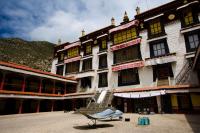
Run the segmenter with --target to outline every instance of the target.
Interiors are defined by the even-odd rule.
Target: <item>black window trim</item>
[[[104,69],[108,67],[108,65],[107,54],[101,54],[103,55],[99,55],[99,67],[97,68],[101,69]],[[106,58],[106,66],[102,66],[101,61],[100,63],[100,59],[103,59],[101,58]]]
[[[150,52],[150,58],[152,58],[159,57],[159,56],[155,56],[154,54],[153,45],[164,42],[165,52],[166,52],[165,55],[160,55],[160,56],[164,56],[169,54],[170,53],[167,41],[167,38],[163,38],[165,39],[162,39],[154,41],[149,42]]]
[[[83,56],[88,56],[93,54],[93,41],[91,41],[86,43],[84,44],[83,45]],[[86,47],[88,44],[87,43],[90,43],[91,47],[91,52],[90,53],[86,53]]]
[[[158,78],[157,73],[157,68],[158,70],[160,66],[165,65],[167,66],[165,67],[169,67],[170,71],[169,69],[170,75],[168,76],[173,77],[174,77],[173,71],[171,63],[168,63],[164,64],[156,65],[152,66],[153,74],[153,80],[155,83],[157,76]]]
[[[200,43],[200,30],[198,30],[200,29],[189,32],[185,33],[184,36],[185,41],[186,53],[192,52],[196,50],[198,48],[190,48],[190,46],[188,36],[195,34],[199,35],[198,36],[199,41]]]
[[[118,86],[122,86],[135,85],[140,84],[139,73],[137,68],[130,68],[131,69],[126,69],[119,71],[118,72]],[[136,77],[136,81],[134,81],[127,83],[122,83],[122,79],[120,75],[119,74],[124,71],[130,71],[132,69],[135,71]]]
[[[122,64],[127,62],[134,61],[142,60],[142,57],[140,47],[140,43],[139,45],[135,45],[122,49],[118,50],[113,52],[113,58],[114,58],[113,62],[114,66],[116,64]],[[136,47],[138,51],[138,59],[125,60],[120,62],[116,61],[116,55],[117,57],[116,53],[117,51],[129,49],[131,47]]]
[[[181,23],[181,28],[184,28],[192,26],[199,23],[198,14],[198,8],[196,9],[197,8],[186,7],[188,8],[183,8],[185,9],[181,10],[181,12],[179,12],[181,17],[180,19]],[[184,12],[188,11],[186,10],[191,10],[193,18],[193,23],[188,25],[185,24],[184,17]]]
[[[99,52],[106,51],[108,48],[108,41],[109,41],[107,36],[103,37],[102,37],[98,39],[99,48]],[[104,50],[102,47],[102,41],[105,40],[106,40],[106,48]]]
[[[80,61],[76,61],[74,62],[66,63],[65,72],[66,75],[72,73],[78,73],[79,71],[80,65]],[[69,71],[71,72],[67,71],[67,65],[69,64],[72,63],[76,64],[77,70],[75,71]],[[77,65],[78,65],[78,66],[77,67]]]
[[[88,58],[88,59],[83,60],[82,68],[82,72],[88,71],[92,70],[92,58]],[[91,61],[90,68],[85,68],[86,66],[85,67],[85,62],[88,62],[86,61]]]
[[[148,40],[154,38],[164,36],[166,35],[164,24],[163,20],[164,20],[163,16],[159,17],[161,18],[156,18],[151,20],[147,22],[148,28],[147,27],[148,35]],[[151,31],[150,24],[155,21],[157,20],[160,21],[161,27],[161,31],[162,29],[161,33],[160,33],[153,35],[152,36]]]
[[[98,73],[99,75],[99,80],[98,85],[99,89],[101,87],[108,87],[108,72],[101,72],[103,73]],[[103,85],[101,81],[100,83],[100,75],[103,76],[105,76],[106,75],[106,83],[104,84]],[[101,78],[102,78],[102,77],[101,76]],[[104,75],[104,74],[105,74],[105,75]]]
[[[59,65],[57,66],[56,67],[56,74],[59,75],[63,76],[64,69],[64,65]],[[60,70],[61,69],[63,70]],[[61,73],[60,74],[60,72],[61,72]]]

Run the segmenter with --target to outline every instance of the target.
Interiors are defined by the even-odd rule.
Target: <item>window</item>
[[[85,44],[85,48],[84,53],[86,55],[92,54],[92,47],[91,42],[89,42]]]
[[[59,53],[58,56],[58,63],[63,62],[64,58],[64,54],[63,53]]]
[[[107,41],[104,37],[104,39],[100,40],[100,51],[103,50],[107,49]]]
[[[70,58],[74,57],[79,55],[79,51],[78,47],[76,47],[69,49],[67,52],[67,57]]]
[[[184,19],[185,25],[189,25],[193,23],[193,19],[192,12],[190,10],[188,13],[187,11],[184,15]]]
[[[150,25],[150,29],[151,35],[153,35],[158,34],[162,32],[161,25],[160,21],[154,21],[156,22],[152,22]]]
[[[81,81],[81,88],[88,88],[86,87],[91,88],[91,78],[89,77],[84,77],[86,78],[82,78]]]
[[[99,73],[99,87],[107,87],[108,86],[107,77],[107,73]]]
[[[128,69],[120,71],[119,70],[118,77],[118,86],[133,85],[141,83],[139,81],[139,79],[138,70],[136,69]]]
[[[196,48],[197,48],[197,47],[199,43],[199,39],[197,34],[192,34],[194,35],[189,35],[188,38],[190,46],[191,49]]]
[[[139,45],[134,45],[136,46],[132,46],[124,49],[118,50],[114,52],[114,64],[120,63],[133,60],[140,60],[141,58],[140,49]]]
[[[83,66],[82,71],[85,71],[92,70],[92,59],[86,59],[88,60],[83,60]]]
[[[102,55],[100,56],[99,57],[99,69],[107,68],[107,55]]]
[[[186,51],[188,52],[191,52],[196,50],[199,44],[199,40],[200,36],[199,31],[196,31],[191,33],[185,34],[186,47]]]
[[[75,93],[76,91],[76,85],[68,83],[67,83],[66,87],[67,85],[66,93]]]
[[[118,33],[114,34],[114,44],[123,43],[121,42],[131,41],[129,40],[133,39],[137,37],[137,33],[135,28],[130,28],[132,29],[127,29],[129,30],[122,31]]]
[[[198,13],[197,15],[198,10],[198,6],[196,10],[196,8],[189,8],[185,9],[182,13],[183,14],[181,22],[183,28],[184,27],[189,26],[195,24],[199,22],[198,17]]]
[[[161,19],[157,19],[150,21],[148,31],[148,36],[151,40],[151,38],[160,36],[164,34],[165,34],[164,28],[160,20]]]
[[[62,65],[58,66],[57,67],[56,74],[61,75],[63,75],[63,70],[64,66]]]
[[[173,73],[172,68],[170,63],[166,64],[164,64],[153,66],[153,79],[155,82],[156,78],[161,79],[168,79],[168,77],[173,77]]]
[[[79,72],[79,61],[75,62],[69,63],[66,64],[66,74],[69,73],[75,72]]]
[[[168,54],[169,52],[167,44],[166,39],[162,40],[161,40],[153,42],[150,43],[150,49],[151,57],[163,56],[164,55]]]

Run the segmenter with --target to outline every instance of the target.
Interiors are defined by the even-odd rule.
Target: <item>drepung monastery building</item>
[[[199,44],[200,34],[200,22],[199,1],[195,0],[176,0],[142,13],[138,7],[136,10],[135,20],[130,20],[125,12],[123,20],[117,27],[113,17],[111,21],[111,25],[88,34],[82,31],[82,35],[77,42],[69,43],[58,44],[55,48],[55,57],[52,66],[52,72],[63,76],[76,78],[78,83],[76,88],[76,92],[85,94],[93,92],[101,92],[107,90],[112,92],[114,96],[112,102],[113,106],[125,112],[137,112],[143,110],[160,113],[163,112],[167,113],[178,112],[199,112],[200,110],[199,63],[199,59],[195,60],[195,54]],[[72,103],[78,108],[82,106],[86,106],[89,98],[80,95],[75,98],[71,97]],[[200,58],[197,53],[196,58]],[[196,68],[192,65],[196,63]]]
[[[76,108],[85,107],[91,102],[91,98],[98,102],[102,99],[96,99],[97,93],[102,96],[110,93],[107,103],[108,106],[112,106],[125,112],[139,112],[144,111],[160,113],[200,113],[200,47],[199,43],[200,37],[200,23],[199,0],[175,0],[171,2],[141,13],[139,7],[136,10],[135,20],[130,20],[125,12],[123,20],[119,25],[115,25],[114,17],[111,20],[111,25],[88,34],[82,31],[82,36],[75,42],[69,43],[69,42],[61,44],[61,40],[55,47],[54,58],[51,73],[42,72],[25,66],[20,66],[15,64],[0,62],[0,114],[6,114],[36,112],[63,110],[73,110]]]

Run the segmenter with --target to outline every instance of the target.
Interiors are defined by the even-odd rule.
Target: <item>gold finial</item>
[[[126,11],[125,10],[123,21],[125,22],[129,22],[129,19]]]
[[[140,13],[140,7],[137,6],[136,9],[136,14],[139,15]]]
[[[85,34],[84,28],[82,31],[82,36],[86,35]]]
[[[111,19],[111,25],[115,25],[115,20],[113,16]]]
[[[58,39],[58,45],[61,45],[61,39]]]

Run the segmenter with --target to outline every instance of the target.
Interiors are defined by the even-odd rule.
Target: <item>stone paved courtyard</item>
[[[150,115],[147,116],[150,118],[151,124],[148,126],[138,126],[137,121],[138,117],[143,115],[133,114],[124,114],[123,118],[129,118],[132,120],[129,122],[125,122],[124,119],[121,121],[116,120],[110,121],[111,120],[103,121],[98,121],[96,128],[88,126],[89,120],[85,117],[81,115],[77,114],[73,114],[72,112],[65,113],[61,112],[50,112],[46,113],[24,114],[0,116],[0,133],[79,133],[83,132],[92,133],[194,133],[200,133],[200,115],[194,115],[172,114],[168,114],[160,115],[162,114]]]

